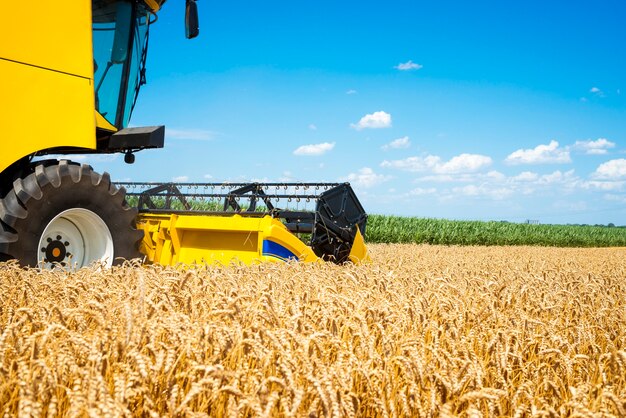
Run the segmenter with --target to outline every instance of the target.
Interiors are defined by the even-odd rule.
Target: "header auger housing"
[[[337,263],[364,261],[367,257],[364,239],[367,216],[356,196],[348,183],[134,183],[119,183],[116,185],[128,189],[127,195],[136,203],[138,211],[137,227],[145,232],[141,248],[149,261],[164,264],[214,262],[227,263],[234,259],[245,262],[288,260],[311,261],[320,259]]]

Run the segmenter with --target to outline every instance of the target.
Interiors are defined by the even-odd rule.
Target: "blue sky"
[[[197,40],[184,39],[182,0],[169,0],[151,30],[147,70],[148,84],[143,87],[131,122],[133,126],[166,124],[166,149],[138,153],[135,165],[125,165],[120,157],[91,157],[86,161],[118,180],[151,181],[350,181],[368,213],[461,219],[524,221],[529,218],[544,223],[626,223],[626,24],[626,4],[622,1],[429,2],[415,1],[272,1],[268,2],[199,0],[201,32]]]

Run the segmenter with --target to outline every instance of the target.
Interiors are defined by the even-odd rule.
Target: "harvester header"
[[[138,212],[137,226],[145,232],[141,247],[149,261],[164,264],[210,262],[230,262],[233,258],[245,262],[283,260],[313,261],[319,259],[341,263],[348,261],[358,262],[367,259],[367,251],[363,242],[367,216],[350,185],[346,183],[148,183],[128,182],[116,184],[126,189],[131,203],[136,205]]]

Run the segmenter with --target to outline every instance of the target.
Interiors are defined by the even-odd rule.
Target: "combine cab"
[[[258,261],[310,261],[323,260],[338,263],[363,261],[368,258],[364,238],[367,216],[349,184],[345,183],[259,183],[237,184],[202,183],[157,184],[151,183],[119,183],[129,190],[127,194],[138,209],[137,227],[145,233],[140,248],[149,262],[162,264],[218,262],[225,263],[236,260],[248,263]]]

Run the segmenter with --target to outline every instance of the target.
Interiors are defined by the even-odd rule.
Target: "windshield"
[[[101,1],[93,1],[93,24],[94,72],[96,108],[106,120],[120,129],[128,125],[134,102],[142,80],[143,69],[149,22],[148,15],[143,8],[126,1]]]

